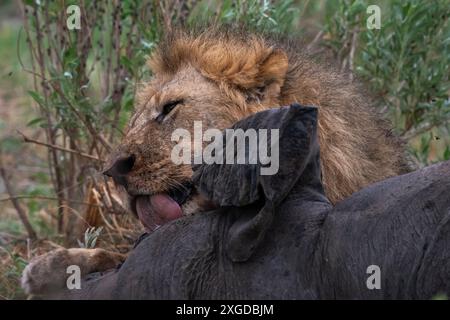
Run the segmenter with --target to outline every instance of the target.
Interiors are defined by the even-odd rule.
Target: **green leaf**
[[[28,93],[40,106],[45,107],[45,100],[42,95],[34,91],[28,91]]]
[[[443,160],[450,160],[450,146],[447,146],[444,152],[443,156]]]
[[[32,126],[40,123],[44,121],[45,121],[45,119],[41,117],[39,117],[34,119],[33,119],[27,123],[27,126],[31,127]]]

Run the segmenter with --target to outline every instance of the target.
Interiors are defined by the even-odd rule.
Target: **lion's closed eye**
[[[181,99],[177,99],[179,100],[176,100],[165,103],[163,107],[161,113],[154,119],[159,123],[161,123],[168,114],[178,105],[184,102],[183,101],[182,99]]]

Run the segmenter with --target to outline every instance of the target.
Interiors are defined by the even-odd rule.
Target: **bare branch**
[[[312,41],[308,44],[307,49],[308,51],[313,49],[320,41],[324,33],[324,31],[322,30],[318,32]]]
[[[443,125],[450,124],[450,119],[444,119],[444,120],[437,122],[425,122],[421,124],[417,127],[414,127],[411,129],[402,133],[402,137],[406,140],[409,140],[432,129]]]
[[[17,213],[25,228],[28,234],[28,237],[32,240],[37,240],[37,235],[29,221],[27,215],[24,210],[20,205],[20,203],[16,200],[18,200],[14,195],[14,191],[11,185],[9,178],[5,169],[2,162],[1,153],[0,154],[0,175],[3,179],[6,190],[10,197],[9,199],[12,203],[15,208]]]
[[[22,199],[29,199],[48,200],[56,201],[60,200],[56,197],[44,196],[34,196],[22,195],[18,195],[16,196],[10,196],[7,198],[0,199],[0,202],[11,201]],[[75,203],[90,206],[98,207],[102,207],[101,205],[97,204],[95,204],[83,201],[71,200],[65,200],[69,203]]]
[[[350,80],[353,80],[354,64],[354,57],[356,49],[358,37],[358,32],[359,32],[357,28],[354,29],[352,36],[351,47],[348,59],[349,59],[349,64],[350,76],[349,74]]]
[[[54,149],[59,150],[65,152],[76,154],[82,157],[89,158],[87,159],[95,160],[100,162],[104,162],[104,160],[102,160],[95,156],[75,150],[66,148],[59,146],[39,141],[28,137],[24,134],[22,132],[18,131],[18,133],[22,136],[25,143],[32,143]]]

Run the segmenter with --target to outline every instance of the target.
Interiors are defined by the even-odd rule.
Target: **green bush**
[[[446,0],[429,1],[409,0],[378,1],[381,9],[381,29],[367,29],[366,22],[368,15],[366,9],[372,2],[361,0],[354,1],[341,1],[337,8],[333,7],[325,25],[329,38],[325,43],[334,50],[338,59],[345,62],[349,58],[352,44],[355,48],[354,61],[354,71],[363,79],[367,81],[367,86],[378,99],[379,107],[391,120],[397,132],[410,142],[411,152],[420,163],[427,164],[432,161],[449,159],[450,149],[449,129],[450,125],[449,75],[450,59],[450,1]],[[357,42],[351,43],[354,36]],[[433,148],[433,154],[429,153]]]

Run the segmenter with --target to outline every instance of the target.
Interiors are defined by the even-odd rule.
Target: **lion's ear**
[[[277,82],[281,85],[284,81],[288,67],[288,58],[286,54],[283,50],[279,49],[274,49],[269,55],[261,64],[259,68],[259,72],[258,76],[262,82],[266,83]]]
[[[249,100],[270,101],[278,97],[282,86],[284,82],[288,68],[288,58],[285,52],[280,49],[274,49],[259,65],[257,74],[254,80],[254,86],[248,90],[248,98]]]

